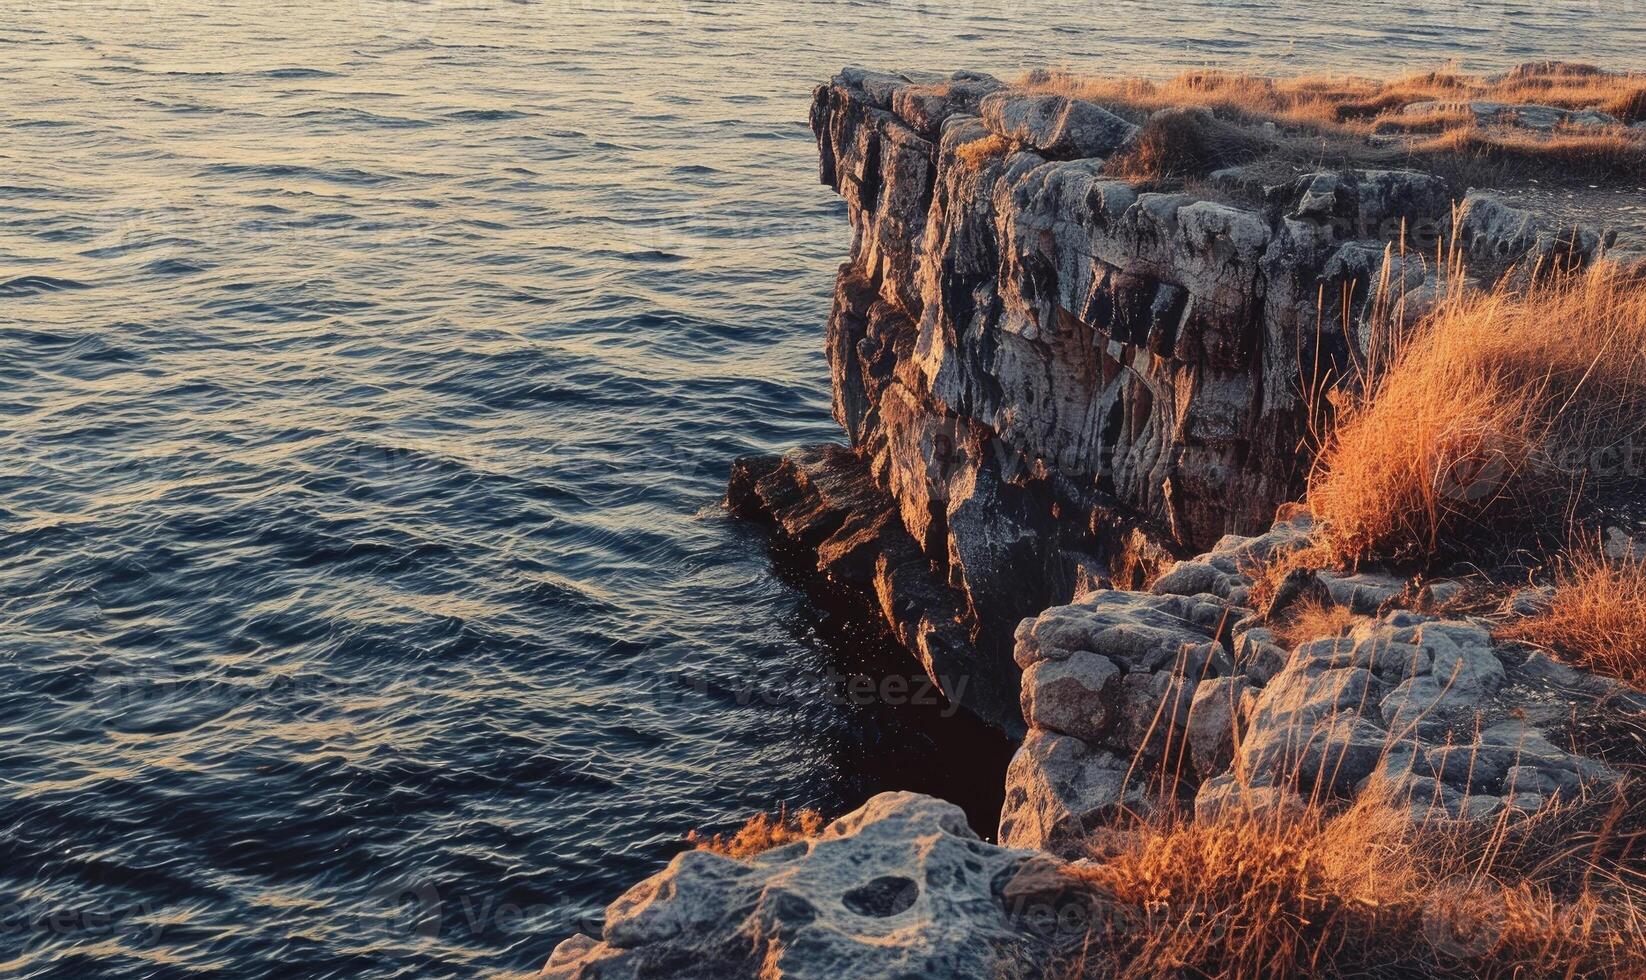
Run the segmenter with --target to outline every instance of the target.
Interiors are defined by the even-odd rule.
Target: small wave
[[[144,273],[151,276],[177,276],[193,274],[205,271],[206,267],[189,261],[178,259],[164,259],[150,263],[143,268]]]
[[[181,249],[196,249],[202,247],[202,243],[197,240],[170,236],[163,236],[130,241],[124,241],[119,244],[81,251],[79,254],[83,257],[100,259],[116,257],[130,253],[144,251],[155,248],[166,247]]]
[[[41,293],[88,289],[92,287],[88,284],[72,280],[46,276],[31,276],[19,277],[0,283],[0,297],[9,298],[16,298]]]
[[[361,125],[385,129],[415,129],[426,128],[434,124],[427,120],[378,114],[363,110],[343,107],[305,110],[288,117],[294,119],[333,121],[339,124],[357,123]]]
[[[277,164],[234,164],[223,163],[209,165],[200,172],[199,176],[216,175],[308,179],[339,184],[373,186],[389,182],[395,178],[386,175],[376,174],[354,168],[330,169],[299,165]]]
[[[498,121],[525,118],[532,114],[514,110],[492,109],[490,110],[460,110],[445,114],[445,118],[466,121]]]
[[[311,79],[340,77],[339,73],[317,69],[298,67],[272,69],[257,73],[257,77],[276,79]]]
[[[0,196],[6,197],[35,198],[50,200],[69,200],[75,197],[59,188],[51,187],[41,187],[22,185],[6,185],[0,184]]]

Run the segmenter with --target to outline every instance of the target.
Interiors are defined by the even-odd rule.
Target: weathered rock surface
[[[1052,159],[1064,159],[1108,156],[1123,148],[1136,137],[1139,127],[1092,103],[1059,95],[1022,95],[998,91],[980,102],[981,119],[989,131]]]
[[[1031,977],[1036,960],[1033,931],[1026,921],[1045,903],[1055,903],[1068,882],[1058,881],[1058,864],[1038,854],[986,844],[972,834],[959,807],[918,794],[888,792],[827,826],[819,838],[783,846],[742,861],[700,849],[681,853],[664,869],[609,905],[602,937],[574,936],[559,944],[540,975],[558,980],[732,980],[762,977],[826,980],[874,977],[943,980],[965,977]]]
[[[1463,584],[1295,569],[1255,609],[1252,569],[1308,542],[1310,515],[1293,506],[1304,470],[1305,391],[1366,355],[1374,284],[1390,282],[1416,314],[1439,287],[1417,235],[1455,231],[1467,280],[1492,281],[1539,266],[1588,262],[1612,241],[1527,199],[1451,186],[1433,175],[1397,170],[1328,170],[1267,183],[1239,165],[1210,174],[1216,194],[1149,190],[1106,174],[1105,161],[1137,140],[1140,127],[1089,101],[1017,91],[984,74],[881,73],[852,67],[816,91],[811,115],[824,181],[844,199],[854,242],[838,277],[826,341],[837,418],[849,442],[736,461],[726,501],[734,512],[764,521],[820,574],[863,594],[951,699],[1024,739],[1008,771],[997,847],[976,839],[959,809],[926,797],[885,793],[808,840],[743,860],[693,850],[609,906],[602,936],[566,939],[545,968],[545,977],[1038,977],[1057,943],[1033,923],[1079,904],[1080,919],[1122,912],[1070,881],[1061,858],[1085,857],[1093,832],[1123,814],[1165,805],[1208,815],[1228,806],[1273,811],[1388,792],[1420,821],[1511,819],[1616,783],[1614,716],[1646,720],[1646,697],[1491,636],[1483,622],[1427,614]],[[1409,110],[1472,113],[1484,123],[1545,128],[1610,124],[1596,113],[1478,103]],[[1282,641],[1287,612],[1304,599],[1340,606],[1358,618],[1339,635]],[[1646,553],[1646,531],[1613,527],[1604,542],[1615,555]],[[1547,590],[1523,589],[1506,604],[1524,613],[1549,602]]]
[[[1428,174],[1393,170],[1329,170],[1250,190],[1241,204],[1197,194],[1149,191],[1104,173],[1104,163],[1136,139],[1138,126],[1097,105],[1064,96],[1017,91],[986,75],[876,72],[849,68],[816,91],[810,119],[819,144],[822,180],[842,196],[855,235],[838,277],[826,342],[838,419],[876,489],[873,516],[853,521],[853,561],[866,568],[883,563],[900,576],[899,598],[877,591],[900,637],[930,665],[945,659],[978,672],[979,686],[1005,676],[1017,621],[1091,590],[1101,579],[1132,586],[1147,567],[1214,544],[1223,533],[1261,530],[1280,503],[1297,497],[1303,472],[1304,392],[1321,377],[1343,375],[1371,340],[1365,322],[1375,285],[1386,275],[1418,311],[1436,286],[1425,248],[1389,249],[1397,240],[1450,224],[1454,203],[1463,202],[1466,240],[1484,275],[1554,255],[1581,262],[1601,247],[1593,233],[1543,227],[1528,213]]]
[[[1191,800],[1202,815],[1232,805],[1266,808],[1305,799],[1348,800],[1374,786],[1410,806],[1415,820],[1497,819],[1506,809],[1529,814],[1617,783],[1622,775],[1602,759],[1605,719],[1646,718],[1646,698],[1619,683],[1568,668],[1527,647],[1497,642],[1482,623],[1418,613],[1402,607],[1431,600],[1441,581],[1420,592],[1391,575],[1314,575],[1324,598],[1361,616],[1343,635],[1313,638],[1285,648],[1243,603],[1252,583],[1243,570],[1303,544],[1311,525],[1306,514],[1295,514],[1258,537],[1225,536],[1211,552],[1176,564],[1156,582],[1152,594],[1102,591],[1024,622],[1017,632],[1016,658],[1025,668],[1022,697],[1031,731],[1008,771],[1000,840],[1077,857],[1084,837],[1123,805],[1135,810],[1158,798]],[[1165,787],[1162,772],[1181,782]]]

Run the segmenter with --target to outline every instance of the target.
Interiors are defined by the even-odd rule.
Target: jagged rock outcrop
[[[1410,806],[1415,820],[1494,820],[1507,809],[1528,814],[1617,784],[1623,776],[1601,757],[1606,722],[1646,718],[1646,698],[1619,683],[1571,669],[1528,647],[1495,641],[1484,623],[1413,612],[1456,589],[1456,583],[1434,582],[1415,595],[1396,577],[1371,573],[1347,576],[1312,573],[1325,600],[1362,616],[1345,632],[1284,646],[1246,603],[1253,583],[1246,571],[1306,542],[1308,514],[1295,512],[1259,537],[1225,536],[1210,553],[1174,565],[1147,593],[1102,591],[1024,622],[1017,632],[1016,658],[1024,669],[1022,700],[1031,731],[1008,770],[1001,843],[1077,856],[1093,829],[1111,820],[1121,807],[1137,812],[1161,800],[1190,803],[1204,816],[1229,805],[1268,807],[1289,800],[1349,800],[1373,786]]]
[[[1139,126],[1106,109],[1065,95],[1017,90],[983,74],[894,74],[849,68],[816,92],[810,120],[819,143],[822,180],[842,196],[854,232],[850,257],[839,272],[826,344],[834,385],[834,412],[873,487],[873,514],[852,532],[859,566],[882,565],[902,578],[896,589],[872,588],[895,631],[924,661],[995,684],[1008,670],[1016,622],[1106,583],[1137,585],[1141,569],[1211,545],[1224,533],[1260,530],[1281,503],[1297,496],[1305,466],[1305,392],[1345,376],[1370,343],[1366,317],[1379,284],[1404,296],[1413,315],[1438,286],[1430,248],[1417,240],[1450,225],[1459,201],[1467,261],[1484,277],[1554,256],[1581,262],[1601,247],[1587,231],[1545,227],[1527,213],[1429,174],[1392,170],[1329,170],[1256,186],[1237,168],[1214,175],[1217,192],[1158,192],[1105,173],[1106,161],[1138,140]],[[758,494],[750,481],[733,482],[731,505],[786,527],[781,500],[805,496],[803,466],[783,465]],[[1010,690],[984,714],[1010,730],[1017,724]],[[839,562],[820,553],[819,567],[835,573]],[[885,558],[867,559],[877,536]],[[793,477],[796,493],[774,486]]]
[[[541,975],[558,980],[733,980],[762,977],[826,980],[875,977],[942,980],[965,977],[1033,978],[1044,953],[1033,922],[1070,900],[1071,886],[1056,861],[1040,854],[983,843],[968,827],[961,809],[929,796],[887,792],[827,826],[818,838],[781,846],[743,860],[704,850],[685,851],[655,876],[635,886],[607,908],[602,938],[577,935],[559,944]]]
[[[1419,239],[1439,233],[1458,246],[1465,283],[1588,261],[1611,242],[1571,221],[1541,218],[1501,197],[1407,170],[1343,169],[1272,180],[1245,158],[1186,190],[1162,191],[1108,174],[1105,164],[1145,138],[1138,121],[1061,93],[1017,90],[983,74],[893,74],[850,68],[816,91],[811,115],[824,181],[843,197],[854,233],[850,256],[838,275],[826,342],[837,417],[848,442],[737,460],[726,499],[733,512],[772,524],[782,545],[869,600],[950,699],[1023,739],[1007,773],[998,847],[978,840],[959,809],[924,796],[883,793],[811,839],[741,860],[692,850],[609,906],[602,935],[564,940],[544,970],[545,977],[1032,977],[1143,909],[1122,909],[1078,874],[1100,827],[1163,806],[1208,817],[1229,806],[1272,810],[1383,793],[1423,822],[1510,820],[1621,783],[1608,752],[1636,736],[1614,725],[1646,722],[1646,696],[1493,637],[1483,621],[1431,612],[1464,588],[1459,581],[1414,582],[1373,568],[1348,575],[1296,568],[1258,598],[1253,570],[1307,544],[1312,520],[1293,500],[1305,467],[1306,392],[1347,380],[1371,342],[1368,312],[1380,283],[1414,316],[1442,285]],[[1411,111],[1467,111],[1494,125],[1573,126],[1606,120],[1479,103]],[[1289,609],[1313,600],[1357,617],[1336,634],[1282,640]],[[1611,553],[1638,554],[1646,535],[1614,527],[1604,542]],[[1507,605],[1524,614],[1549,601],[1547,590],[1523,589]]]
[[[782,457],[747,457],[734,462],[728,500],[736,513],[772,522],[785,541],[814,557],[819,573],[872,599],[899,642],[916,655],[929,677],[948,699],[1015,736],[1024,731],[1016,706],[1017,679],[1011,663],[979,657],[966,629],[959,594],[933,578],[929,560],[898,518],[896,505],[871,475],[867,461],[844,446],[824,445],[791,451]]]

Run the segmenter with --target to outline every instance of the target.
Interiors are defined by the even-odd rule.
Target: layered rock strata
[[[867,589],[896,633],[952,695],[1010,732],[1020,729],[1012,695],[981,704],[979,694],[1013,672],[1010,655],[1016,622],[1103,584],[1138,585],[1148,569],[1211,545],[1224,533],[1256,531],[1302,489],[1309,397],[1349,376],[1371,341],[1368,311],[1382,294],[1413,315],[1439,287],[1432,238],[1453,227],[1470,275],[1488,278],[1554,261],[1585,262],[1603,247],[1599,234],[1548,223],[1497,198],[1416,171],[1360,170],[1302,173],[1280,183],[1260,184],[1237,168],[1220,172],[1201,190],[1163,192],[1105,174],[1105,162],[1135,141],[1139,127],[1094,104],[1057,95],[1020,93],[985,75],[891,74],[850,68],[816,91],[810,119],[820,147],[822,180],[842,196],[853,231],[851,255],[839,272],[826,340],[837,416],[851,454],[811,449],[785,458],[741,461],[729,497],[741,513],[820,530],[818,487],[851,485],[816,554],[820,571]],[[970,699],[953,689],[960,674],[977,676]]]

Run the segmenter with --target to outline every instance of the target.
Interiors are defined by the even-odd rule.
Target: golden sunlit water
[[[676,0],[226,2],[0,2],[0,733],[0,975],[26,978],[441,977],[537,969],[557,941],[680,847],[681,835],[783,803],[842,811],[882,788],[918,788],[963,799],[986,828],[1005,747],[962,719],[908,706],[842,705],[824,695],[839,671],[915,668],[777,575],[760,535],[727,520],[717,506],[732,457],[836,437],[820,343],[835,269],[849,245],[842,207],[815,179],[815,148],[805,122],[810,87],[846,64],[1017,73],[1040,65],[1158,75],[1196,67],[1388,73],[1443,64],[1484,71],[1551,56],[1642,68],[1646,22],[1640,2],[887,2]]]

